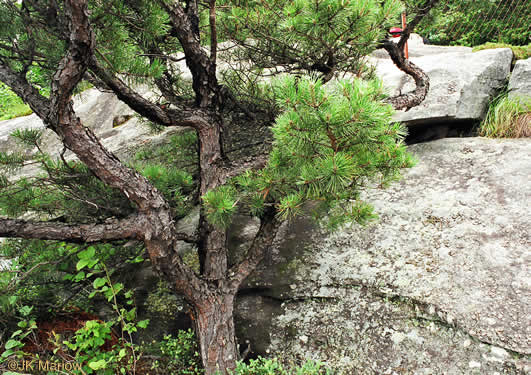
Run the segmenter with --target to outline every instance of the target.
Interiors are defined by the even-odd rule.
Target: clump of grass
[[[493,100],[490,106],[486,117],[480,126],[479,135],[492,138],[514,138],[531,137],[531,100],[520,98],[510,98],[505,94]]]
[[[504,43],[497,43],[487,42],[487,43],[477,46],[473,48],[473,52],[487,49],[506,48],[510,48],[512,51],[514,56],[514,60],[526,59],[531,57],[531,43],[526,46],[516,46]]]

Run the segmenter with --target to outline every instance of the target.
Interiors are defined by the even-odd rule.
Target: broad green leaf
[[[85,250],[78,253],[78,258],[81,259],[90,259],[94,258],[95,252],[95,248],[91,246]]]
[[[23,332],[22,330],[18,330],[14,332],[13,333],[11,336],[12,339],[14,337],[17,336]]]
[[[20,345],[21,345],[21,341],[11,339],[6,342],[5,347],[6,350],[12,349]]]
[[[106,279],[102,278],[96,278],[93,283],[93,287],[96,289],[100,288],[101,287],[106,284]]]
[[[90,368],[94,370],[98,370],[106,368],[107,363],[106,362],[104,359],[100,359],[102,360],[90,362],[89,364],[88,364]]]
[[[140,321],[137,323],[138,327],[143,328],[143,329],[147,328],[148,325],[150,321],[149,319],[145,319],[145,320]]]
[[[79,271],[86,267],[90,262],[88,259],[82,259],[78,261],[76,265],[76,269]]]

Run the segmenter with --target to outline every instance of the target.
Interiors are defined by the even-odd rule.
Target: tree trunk
[[[238,354],[235,339],[235,331],[233,317],[234,300],[235,294],[230,292],[226,293],[217,291],[196,306],[196,328],[198,337],[200,341],[201,354],[206,375],[222,374],[226,374],[228,370],[234,370]]]

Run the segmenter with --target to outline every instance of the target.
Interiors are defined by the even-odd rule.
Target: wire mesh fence
[[[506,43],[516,45],[527,45],[531,43],[531,0],[443,0],[419,26],[417,30],[426,38],[435,44],[452,45],[463,45],[474,46],[489,42]]]

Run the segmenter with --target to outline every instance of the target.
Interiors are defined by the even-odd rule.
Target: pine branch
[[[142,215],[135,214],[125,219],[110,221],[103,224],[83,224],[73,225],[54,222],[45,222],[29,221],[14,219],[0,219],[0,237],[52,240],[59,240],[80,243],[85,243],[125,239],[135,239],[140,240],[143,236],[143,227],[145,219]]]
[[[163,0],[157,0],[159,4],[168,14],[176,35],[183,49],[187,65],[193,77],[193,88],[196,95],[196,105],[202,108],[210,107],[214,103],[212,102],[221,99],[211,95],[218,92],[220,88],[216,76],[216,66],[215,61],[211,60],[202,47],[197,33],[191,18],[177,1],[171,4]]]
[[[389,40],[381,41],[381,46],[388,52],[394,64],[401,70],[412,77],[415,81],[416,87],[414,91],[393,97],[388,98],[387,102],[391,104],[395,110],[407,109],[407,110],[420,104],[426,97],[429,90],[430,83],[429,78],[423,70],[409,60],[405,58],[403,48],[399,48],[398,45]]]
[[[133,90],[120,79],[109,72],[93,57],[90,62],[90,68],[91,72],[116,94],[119,99],[125,103],[132,109],[142,116],[157,124],[164,126],[187,126],[197,128],[204,122],[207,115],[198,109],[182,110],[176,110],[168,108],[164,109],[152,102],[146,99]]]
[[[282,223],[276,216],[276,211],[270,207],[262,219],[260,227],[255,237],[244,258],[244,260],[230,268],[228,272],[231,288],[235,291],[237,291],[242,282],[255,270],[258,265],[264,258],[267,252],[270,248]]]

